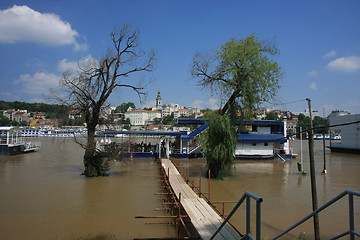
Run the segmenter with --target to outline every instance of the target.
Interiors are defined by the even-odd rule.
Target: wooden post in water
[[[325,156],[326,152],[325,139],[325,131],[326,133],[325,128],[325,111],[323,108],[323,122],[324,120],[323,126],[324,124],[323,131],[323,161],[324,159],[323,166],[323,173],[325,174],[327,173],[326,166],[326,154]]]
[[[313,211],[317,210],[318,206],[317,201],[317,196],[315,172],[314,155],[314,149],[313,128],[312,112],[311,107],[311,101],[308,97],[307,99],[310,117],[310,131],[308,132],[309,137],[308,142],[309,140],[309,148],[310,168],[311,183],[312,201]],[[318,214],[315,214],[313,218],[314,220],[314,228],[315,240],[320,240],[319,219]]]

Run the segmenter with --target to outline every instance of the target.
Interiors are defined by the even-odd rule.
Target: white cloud
[[[87,43],[81,44],[76,39],[80,35],[71,27],[70,23],[61,20],[58,15],[51,13],[41,13],[34,10],[25,5],[21,6],[14,5],[13,7],[4,10],[0,10],[0,42],[7,43],[26,42],[30,42],[44,44],[52,46],[73,45],[75,50],[87,50]]]
[[[355,72],[359,70],[360,68],[360,57],[355,56],[352,56],[348,57],[344,57],[335,59],[335,60],[330,62],[327,66],[329,70],[333,71],[346,72],[350,73],[351,72]]]
[[[312,84],[311,82],[310,88],[313,90],[317,90],[317,86],[315,82],[313,82]]]
[[[191,107],[198,108],[203,108],[203,101],[201,100],[196,99],[196,101],[195,99],[191,105]]]
[[[86,66],[96,66],[98,62],[97,63],[97,59],[93,58],[91,55],[87,55],[89,56],[85,57],[78,61],[68,61],[67,59],[63,59],[58,61],[58,65],[57,70],[60,72],[64,72],[68,71],[73,72],[79,72],[79,66],[83,67],[81,68],[86,68]]]
[[[27,74],[20,75],[19,79],[14,83],[16,83],[21,85],[26,93],[35,95],[36,94],[45,94],[49,93],[49,89],[58,86],[58,84],[60,77],[56,75],[42,72],[38,72],[33,75]]]
[[[313,77],[317,76],[318,74],[318,72],[314,70],[314,71],[309,72],[308,74]]]
[[[326,58],[330,58],[336,56],[336,51],[335,50],[331,50],[331,51],[325,54],[324,57]]]
[[[207,104],[210,109],[219,109],[218,99],[213,98],[209,98],[211,99],[208,99],[208,103]]]

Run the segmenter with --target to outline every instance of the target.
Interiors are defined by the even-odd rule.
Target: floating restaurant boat
[[[237,138],[237,142],[234,155],[238,159],[270,159],[279,158],[283,160],[286,159],[290,159],[296,156],[292,152],[292,150],[289,145],[289,140],[287,139],[286,126],[286,117],[284,117],[282,121],[269,120],[265,120],[243,121],[243,123],[248,130],[249,128],[249,133],[242,133],[238,134]]]
[[[237,142],[234,154],[237,159],[268,159],[279,158],[283,160],[286,159],[290,159],[296,157],[289,145],[289,140],[287,139],[286,126],[286,117],[283,121],[267,120],[261,120],[243,121],[242,123],[248,130],[248,132],[237,134]],[[194,141],[194,137],[198,135],[207,128],[207,124],[205,120],[199,119],[179,119],[178,124],[197,124],[200,126],[192,132],[188,134],[176,135],[176,145],[172,155],[179,158],[189,158],[196,152],[201,153],[201,147],[198,141]],[[200,157],[200,154],[195,155]]]
[[[21,135],[21,129],[16,127],[0,127],[0,155],[13,155],[34,151],[40,148],[40,144],[33,143],[24,141]]]

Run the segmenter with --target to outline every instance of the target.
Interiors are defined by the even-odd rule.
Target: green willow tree
[[[207,130],[202,134],[200,138],[200,142],[202,147],[202,151],[206,154],[206,161],[208,168],[211,172],[210,177],[217,178],[221,175],[221,171],[224,165],[228,165],[233,161],[234,157],[234,152],[236,144],[236,132],[231,123],[230,116],[228,115],[221,115],[215,112],[212,112],[207,116],[208,122]]]
[[[87,143],[82,145],[85,150],[83,159],[85,168],[84,173],[87,177],[93,177],[106,174],[108,167],[108,162],[104,159],[96,147],[95,134],[96,127],[99,123],[101,110],[107,106],[107,100],[116,88],[127,88],[136,92],[140,97],[145,94],[141,82],[134,82],[137,73],[144,72],[149,72],[153,70],[155,59],[155,51],[150,51],[147,55],[139,46],[139,34],[138,30],[129,25],[123,25],[120,29],[115,29],[109,34],[113,48],[108,50],[105,56],[99,60],[94,59],[86,62],[79,62],[77,71],[68,71],[63,74],[60,84],[62,92],[54,93],[62,103],[72,106],[72,108],[80,110],[84,118],[87,129]]]
[[[271,43],[258,40],[255,35],[251,35],[243,39],[238,40],[234,39],[227,42],[218,50],[214,51],[212,55],[202,54],[198,53],[194,55],[191,71],[192,76],[198,80],[198,84],[205,89],[210,89],[212,94],[220,96],[221,102],[223,106],[218,113],[224,116],[233,106],[238,106],[238,110],[243,118],[251,118],[255,110],[260,104],[269,100],[275,95],[279,87],[279,82],[282,77],[282,73],[278,64],[272,58],[279,54],[278,49]],[[226,163],[232,162],[225,159],[212,164],[208,162],[208,166],[211,171],[211,176],[216,177]],[[223,153],[205,146],[207,156],[212,156],[217,153],[219,156],[225,156]],[[231,132],[232,125],[227,127],[230,129],[220,128],[227,132]],[[206,131],[212,131],[210,126],[218,127],[214,125],[210,125]],[[214,137],[216,142],[216,135]]]

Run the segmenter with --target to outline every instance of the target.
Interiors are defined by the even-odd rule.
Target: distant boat
[[[0,127],[0,155],[13,155],[34,151],[40,148],[40,144],[37,144],[29,142],[25,142],[22,137],[21,134],[21,129],[16,127]]]
[[[315,134],[314,136],[314,140],[323,140],[323,134]],[[331,137],[327,134],[325,134],[325,140],[329,140],[330,138]]]

